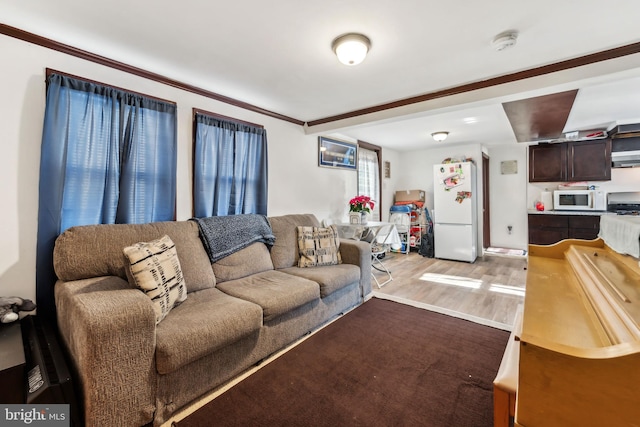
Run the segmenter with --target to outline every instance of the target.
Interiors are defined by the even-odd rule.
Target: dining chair
[[[390,270],[385,266],[382,260],[387,251],[390,249],[391,241],[391,232],[394,226],[393,224],[385,224],[378,227],[368,227],[361,240],[369,242],[371,249],[371,255],[372,269],[371,274],[379,289],[388,283],[393,280]],[[382,279],[379,280],[375,273],[377,271],[383,273]]]

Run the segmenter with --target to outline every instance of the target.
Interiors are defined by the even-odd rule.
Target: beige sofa
[[[298,268],[297,226],[320,226],[315,216],[306,214],[271,217],[269,221],[276,239],[271,251],[264,243],[256,243],[211,264],[199,236],[198,225],[192,221],[183,221],[143,224],[81,226],[70,228],[57,238],[54,254],[54,268],[59,279],[54,288],[59,328],[80,385],[86,426],[139,426],[151,423],[159,426],[176,411],[333,318],[361,303],[370,292],[370,248],[365,242],[343,241],[339,244],[343,264],[308,268]],[[127,281],[123,248],[136,242],[153,240],[167,234],[175,245],[189,296],[156,325],[154,310],[149,298]]]

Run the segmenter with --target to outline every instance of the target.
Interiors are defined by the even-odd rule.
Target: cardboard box
[[[425,202],[425,190],[402,190],[395,192],[395,202],[403,202],[418,201]]]

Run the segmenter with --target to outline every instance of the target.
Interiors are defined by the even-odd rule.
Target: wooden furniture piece
[[[567,240],[548,246],[530,245],[522,330],[520,338],[520,356],[516,405],[515,426],[525,427],[588,426],[636,426],[640,416],[637,392],[640,376],[640,270],[639,259],[614,252],[600,239],[591,241]]]
[[[20,322],[16,322],[9,324],[0,324],[0,385],[0,403],[16,404],[25,403],[25,386],[26,372],[25,374],[26,363]]]
[[[607,181],[611,179],[611,140],[606,138],[601,140],[579,141],[572,141],[564,143],[545,143],[529,146],[529,182],[602,181]]]
[[[568,238],[591,240],[597,238],[599,231],[600,215],[575,215],[553,214],[528,214],[528,221],[529,244],[536,244],[541,245],[554,244]]]
[[[523,307],[521,303],[517,309],[513,328],[511,333],[496,376],[493,383],[494,407],[494,427],[509,427],[515,416],[516,396],[518,376],[519,350],[519,342],[522,329],[522,315]]]

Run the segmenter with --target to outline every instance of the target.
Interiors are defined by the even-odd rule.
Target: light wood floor
[[[488,255],[479,258],[473,263],[443,260],[423,257],[416,252],[407,254],[387,253],[382,262],[390,269],[393,280],[379,289],[372,280],[373,293],[382,297],[386,295],[438,307],[506,325],[513,325],[517,306],[523,302],[526,279],[526,258],[522,258]],[[380,280],[384,274],[375,271],[376,276]]]

